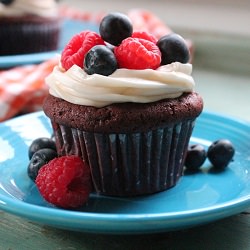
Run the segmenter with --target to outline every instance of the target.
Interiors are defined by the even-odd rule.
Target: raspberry
[[[161,62],[161,53],[159,49],[155,44],[150,41],[144,39],[136,38],[129,37],[129,38],[124,39],[120,45],[114,49],[114,52],[118,62],[118,64],[120,68],[134,69],[148,69],[146,68],[154,69],[158,68]]]
[[[91,190],[90,171],[88,166],[84,163],[80,157],[71,155],[73,156],[63,156],[52,160],[40,169],[36,179],[36,183],[39,191],[43,197],[46,201],[59,207],[66,208],[76,208],[84,204],[87,200],[89,196]]]
[[[62,66],[67,70],[75,64],[82,68],[85,55],[93,46],[98,45],[103,45],[105,44],[102,38],[96,33],[92,31],[84,31],[74,36],[73,37],[65,47],[62,53],[61,60]]]
[[[156,44],[158,40],[157,39],[154,35],[149,33],[145,31],[135,31],[134,33],[133,31],[132,37],[135,38],[139,38],[147,40],[153,42],[155,44]]]

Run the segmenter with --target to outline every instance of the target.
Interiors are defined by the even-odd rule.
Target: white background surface
[[[132,8],[143,8],[153,12],[166,23],[173,28],[182,28],[199,30],[218,31],[224,32],[232,34],[250,35],[250,0],[211,0],[207,1],[203,0],[167,0],[120,0],[94,0],[90,1],[78,0],[62,0],[61,3],[65,3],[72,6],[75,6],[80,9],[93,12],[103,10],[108,12],[113,11],[120,11],[125,12]]]

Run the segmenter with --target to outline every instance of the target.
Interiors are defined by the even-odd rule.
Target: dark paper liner
[[[89,164],[91,170],[93,183],[96,192],[100,194],[112,196],[132,196],[150,194],[165,190],[175,186],[177,182],[182,175],[185,155],[194,125],[194,120],[190,120],[177,124],[172,124],[167,127],[147,132],[126,134],[104,134],[87,132],[57,124],[52,124],[54,129],[57,147],[59,155],[77,155],[82,157],[84,161]]]
[[[34,22],[22,21],[24,22],[12,22],[8,23],[0,20],[0,55],[10,55],[23,54],[36,53],[57,50],[58,48],[61,25],[61,20],[54,20]]]

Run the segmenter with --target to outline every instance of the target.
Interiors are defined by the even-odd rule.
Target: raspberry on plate
[[[90,171],[88,165],[84,163],[80,157],[71,155],[73,156],[63,156],[52,160],[47,164],[40,169],[36,179],[36,184],[40,193],[46,201],[56,206],[64,208],[75,208],[79,207],[85,203],[88,199],[91,190],[91,186]]]
[[[95,32],[91,31],[84,31],[80,33],[75,35],[69,42],[65,47],[62,53],[61,58],[61,62],[64,69],[67,70],[75,64],[82,68],[83,66],[84,59],[85,55],[90,49],[96,45],[105,45],[104,41],[103,40],[100,36],[100,35]]]
[[[135,69],[155,69],[159,67],[161,62],[161,53],[158,47],[152,42],[144,39],[138,38],[134,38],[131,37],[124,39],[120,45],[114,49],[114,52],[117,59],[118,64],[120,68]]]

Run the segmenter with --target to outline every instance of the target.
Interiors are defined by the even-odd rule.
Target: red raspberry
[[[41,168],[36,179],[36,183],[39,191],[45,200],[59,207],[66,208],[75,208],[80,206],[84,204],[87,200],[89,196],[91,190],[90,171],[88,166],[84,163],[80,157],[71,155],[73,156],[63,156],[52,160]]]
[[[155,44],[156,44],[158,40],[157,39],[154,35],[149,33],[145,31],[134,31],[132,35],[133,38],[139,38],[147,40],[153,42]]]
[[[159,49],[155,44],[150,41],[144,39],[136,38],[129,37],[129,38],[124,39],[120,45],[114,49],[114,52],[118,62],[120,68],[135,69],[155,69],[159,67],[161,62],[161,53]]]
[[[103,45],[105,44],[102,38],[96,33],[92,31],[84,31],[74,36],[73,37],[65,47],[62,53],[61,60],[61,61],[63,68],[67,70],[75,64],[82,68],[85,55],[93,46],[98,45]]]

